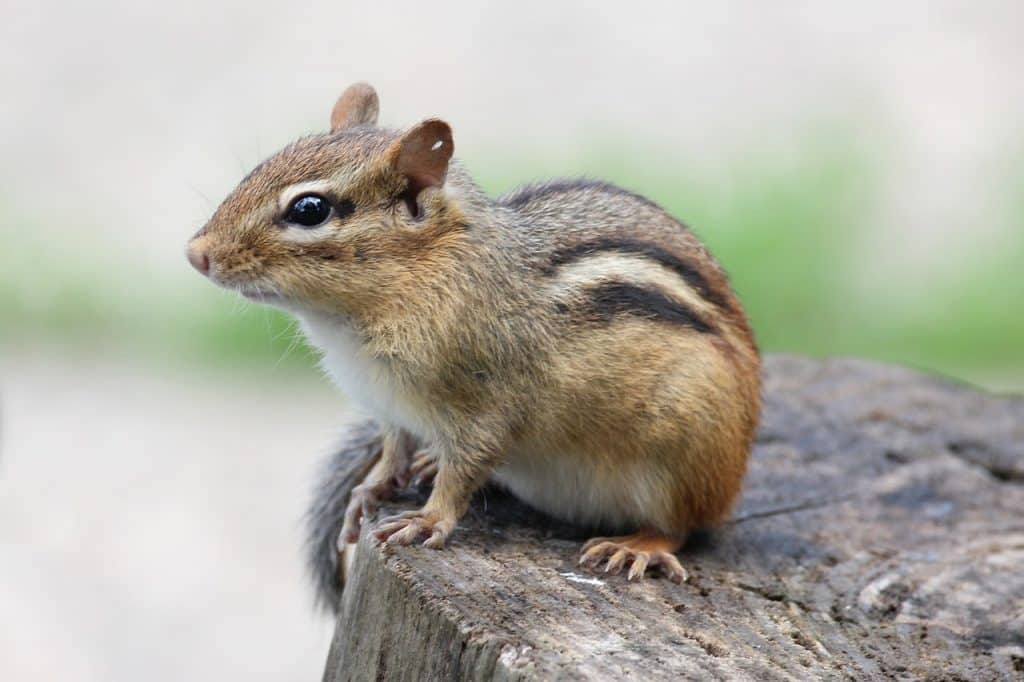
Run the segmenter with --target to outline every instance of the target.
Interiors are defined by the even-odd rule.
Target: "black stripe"
[[[546,267],[547,274],[553,274],[558,267],[603,252],[615,252],[642,255],[672,270],[703,298],[721,309],[729,310],[728,301],[722,293],[712,288],[702,273],[695,267],[669,251],[655,244],[629,239],[604,238],[575,244],[554,251]]]
[[[622,315],[627,315],[685,326],[702,333],[714,333],[714,327],[686,305],[668,297],[659,291],[613,280],[594,285],[586,290],[588,296],[586,314],[588,319],[604,322],[608,322]],[[558,308],[563,312],[570,312],[564,305]]]
[[[535,183],[522,186],[499,198],[498,202],[512,208],[520,208],[539,198],[552,194],[562,193],[580,190],[596,190],[609,194],[630,197],[652,208],[663,210],[658,204],[640,195],[607,182],[580,178],[581,179],[558,180]]]

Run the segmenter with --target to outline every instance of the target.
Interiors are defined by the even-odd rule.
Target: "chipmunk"
[[[367,517],[407,480],[415,453],[419,470],[437,469],[432,492],[422,509],[380,520],[371,532],[381,542],[442,548],[474,495],[489,479],[547,515],[620,534],[590,539],[582,548],[581,565],[639,579],[652,567],[678,583],[687,575],[676,554],[692,530],[717,524],[728,514],[742,482],[760,407],[760,357],[747,318],[722,269],[690,230],[653,202],[610,184],[586,180],[554,181],[525,186],[497,199],[488,198],[453,157],[452,129],[441,119],[429,119],[402,131],[377,127],[378,96],[362,82],[345,89],[332,111],[330,132],[301,138],[253,169],[188,244],[188,260],[213,282],[252,300],[277,306],[296,316],[309,341],[322,352],[322,365],[338,386],[384,426],[381,460],[348,501],[341,541],[353,541]]]

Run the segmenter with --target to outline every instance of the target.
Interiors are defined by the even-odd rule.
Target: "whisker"
[[[288,345],[278,359],[273,368],[276,369],[300,344],[302,339],[301,334],[294,328],[291,330],[294,332]]]

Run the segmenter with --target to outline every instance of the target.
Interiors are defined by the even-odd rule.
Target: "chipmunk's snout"
[[[210,259],[202,244],[198,244],[194,241],[190,242],[186,250],[188,260],[196,270],[205,276],[208,276],[210,271]]]

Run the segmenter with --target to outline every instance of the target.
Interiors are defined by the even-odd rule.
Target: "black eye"
[[[306,227],[315,227],[325,222],[331,214],[331,205],[327,199],[319,195],[309,194],[295,198],[287,210],[284,217],[287,222]]]

